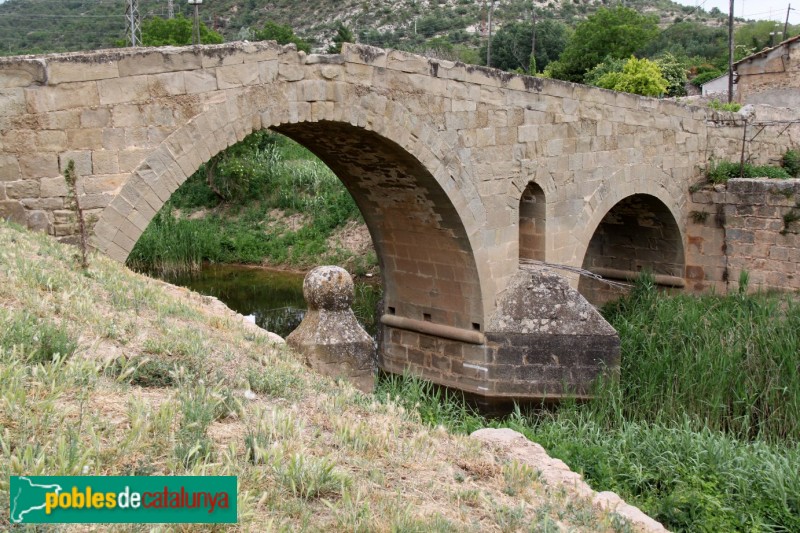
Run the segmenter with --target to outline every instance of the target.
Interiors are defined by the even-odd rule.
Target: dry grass
[[[78,344],[71,357],[55,356],[53,361],[34,362],[26,355],[35,339],[11,342],[0,336],[0,506],[8,507],[8,475],[178,475],[237,475],[239,484],[239,523],[230,529],[267,531],[298,530],[353,531],[597,531],[625,529],[625,524],[580,502],[568,501],[565,491],[544,485],[533,472],[494,456],[470,438],[423,426],[416,416],[391,401],[380,401],[306,371],[287,350],[212,300],[138,275],[102,257],[93,257],[87,273],[81,271],[73,257],[75,250],[0,222],[0,320],[10,323],[24,316],[48,321]],[[119,525],[118,530],[145,530],[146,526]],[[252,388],[250,382],[269,385]]]

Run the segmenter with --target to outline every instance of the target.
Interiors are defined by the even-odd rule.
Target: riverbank
[[[621,335],[620,379],[598,384],[594,401],[583,403],[564,402],[555,410],[520,409],[503,419],[488,419],[468,408],[458,394],[448,394],[418,379],[398,378],[382,381],[379,394],[389,395],[418,412],[424,422],[467,434],[483,427],[506,427],[517,430],[583,475],[596,491],[612,490],[673,531],[800,531],[800,373],[800,304],[794,294],[746,294],[746,278],[741,279],[742,292],[725,296],[665,295],[656,291],[652,281],[643,276],[630,296],[603,309],[603,314]]]
[[[303,294],[303,284],[305,273],[279,268],[249,265],[205,264],[200,270],[178,275],[162,277],[165,281],[220,299],[231,309],[248,318],[264,329],[285,337],[299,325],[307,307]],[[382,294],[380,279],[374,277],[354,277],[354,300],[351,307],[359,323],[374,337],[377,330],[375,311]]]
[[[0,507],[9,508],[9,475],[237,475],[239,522],[232,530],[386,531],[509,531],[524,527],[581,531],[627,531],[625,521],[538,479],[535,472],[469,438],[423,423],[415,410],[406,409],[394,398],[367,396],[308,372],[283,346],[210,299],[134,273],[108,259],[92,255],[88,270],[81,270],[73,248],[0,221],[0,345]],[[126,526],[125,530],[149,530],[144,526]],[[0,523],[9,528],[7,513]]]
[[[746,295],[745,291],[727,296],[669,296],[656,292],[651,280],[644,276],[630,297],[605,307],[602,312],[621,334],[623,354],[621,380],[599,385],[596,400],[587,404],[565,403],[556,410],[519,409],[510,416],[491,419],[470,409],[458,393],[448,393],[414,378],[384,377],[378,382],[378,398],[392,398],[419,414],[420,420],[432,427],[441,425],[465,435],[484,427],[509,427],[521,432],[584,475],[597,490],[613,490],[677,532],[710,529],[731,531],[796,529],[800,516],[797,497],[800,481],[793,465],[800,461],[800,378],[795,371],[800,361],[797,331],[800,320],[798,302],[790,295]],[[302,298],[297,277],[294,298]],[[228,288],[220,287],[229,299]]]

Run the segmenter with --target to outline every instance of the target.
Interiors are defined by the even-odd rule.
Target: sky
[[[785,22],[788,4],[794,4],[789,17],[790,24],[800,24],[800,0],[734,0],[734,16],[751,20],[772,20]],[[694,7],[699,4],[704,10],[709,11],[716,6],[723,13],[727,14],[729,9],[729,0],[673,0],[680,4]]]

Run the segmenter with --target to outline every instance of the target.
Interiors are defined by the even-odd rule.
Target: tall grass
[[[137,242],[128,259],[128,266],[138,270],[148,270],[166,274],[198,269],[205,260],[213,260],[221,258],[224,252],[223,241],[224,236],[219,230],[219,224],[212,220],[195,221],[174,218],[169,202],[166,207],[157,213],[146,230]]]
[[[607,385],[601,395],[606,401],[593,404],[599,418],[615,424],[621,419],[646,422],[681,423],[687,417],[699,428],[704,427],[721,431],[741,439],[759,438],[772,442],[789,441],[800,442],[800,305],[790,296],[739,293],[727,296],[711,295],[696,296],[684,295],[664,296],[655,291],[650,280],[643,278],[630,296],[606,308],[604,314],[620,334],[622,354],[621,380]]]
[[[673,531],[800,531],[800,448],[792,443],[771,444],[761,440],[743,441],[725,433],[706,428],[697,429],[688,419],[681,423],[651,423],[623,420],[613,426],[597,420],[591,410],[572,406],[550,415],[540,413],[514,416],[501,424],[517,430],[544,446],[552,456],[562,459],[574,470],[582,473],[596,491],[613,490]]]
[[[28,364],[40,364],[49,363],[59,359],[66,359],[74,355],[78,345],[74,336],[62,326],[46,318],[40,318],[31,313],[23,311],[14,311],[0,308],[0,350],[4,349],[8,351],[18,350],[23,353]]]
[[[792,297],[775,294],[746,294],[746,283],[739,293],[726,296],[665,295],[655,290],[652,278],[643,275],[631,295],[602,310],[621,335],[622,361],[619,380],[598,383],[594,400],[587,403],[564,402],[557,411],[518,409],[508,417],[488,420],[468,408],[460,395],[446,394],[434,386],[413,378],[392,377],[379,385],[379,397],[400,397],[403,405],[418,412],[421,420],[431,425],[442,424],[457,432],[470,432],[481,426],[510,427],[526,435],[585,476],[596,491],[613,490],[674,531],[800,531],[800,392],[798,331],[800,308]]]
[[[128,263],[132,268],[166,274],[195,270],[205,261],[229,263],[259,263],[264,261],[301,267],[313,265],[323,256],[337,254],[328,248],[327,240],[335,230],[352,220],[360,220],[360,213],[353,199],[341,182],[324,164],[301,146],[282,136],[269,132],[258,132],[208,162],[184,183],[158,213],[131,252]],[[282,227],[279,223],[267,228],[273,209],[282,210],[286,215],[301,214],[305,223],[297,229]],[[203,218],[175,217],[176,209],[184,215],[202,208],[213,210]],[[210,187],[206,170],[213,167]]]

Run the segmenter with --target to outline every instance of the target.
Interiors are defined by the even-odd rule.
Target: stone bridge
[[[340,55],[309,55],[270,43],[232,43],[218,46],[115,50],[0,59],[0,215],[66,239],[76,234],[75,214],[67,208],[66,164],[73,160],[78,177],[80,204],[94,222],[92,240],[96,248],[122,263],[157,211],[181,183],[209,158],[259,129],[269,128],[291,137],[318,155],[339,177],[353,195],[367,223],[379,258],[386,292],[378,361],[386,371],[413,371],[432,380],[487,397],[556,397],[568,391],[582,395],[604,365],[613,366],[619,354],[616,334],[575,290],[599,300],[603,291],[573,274],[522,265],[530,260],[590,269],[610,277],[626,278],[645,268],[654,270],[661,284],[683,287],[690,267],[697,288],[720,283],[725,275],[715,262],[705,262],[701,247],[687,247],[687,225],[692,208],[688,192],[710,159],[739,159],[743,127],[716,123],[717,112],[665,101],[349,44]],[[763,162],[780,156],[797,131],[780,135],[769,128],[749,144],[748,154]]]

